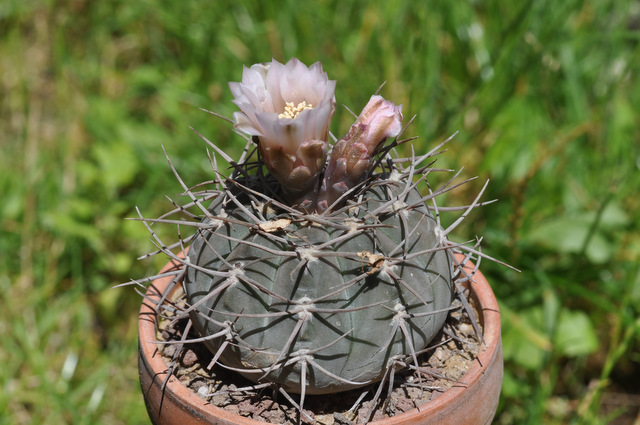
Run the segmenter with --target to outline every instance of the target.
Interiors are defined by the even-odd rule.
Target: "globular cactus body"
[[[253,222],[248,214],[232,202],[217,200],[210,209],[213,216],[225,216],[227,220],[214,220],[202,231],[189,250],[189,263],[198,266],[190,268],[184,280],[189,302],[198,307],[191,317],[201,335],[221,335],[207,341],[212,352],[217,353],[225,342],[233,340],[222,349],[221,360],[254,381],[265,380],[279,384],[289,392],[331,393],[364,385],[381,379],[392,359],[410,357],[425,346],[441,328],[452,300],[452,267],[446,251],[437,238],[436,223],[417,192],[406,182],[382,181],[360,194],[364,200],[361,205],[336,214],[327,214],[315,222],[296,215],[275,214],[271,207],[252,206],[251,215],[272,223],[285,219],[286,227],[272,231],[255,230],[237,222]]]
[[[234,113],[234,128],[248,136],[244,154],[237,163],[207,139],[210,146],[234,168],[229,178],[222,175],[215,154],[210,156],[214,170],[213,189],[188,188],[174,170],[190,201],[156,220],[144,219],[160,250],[184,265],[174,273],[174,284],[182,282],[188,302],[182,313],[189,313],[191,322],[214,355],[212,363],[238,372],[257,383],[249,388],[273,384],[285,393],[300,393],[299,411],[303,412],[304,394],[332,393],[392,379],[398,368],[412,368],[421,377],[419,354],[440,330],[451,307],[454,290],[460,295],[459,278],[470,279],[461,265],[473,255],[480,257],[479,242],[471,246],[451,244],[446,235],[477,205],[480,195],[448,229],[441,228],[435,197],[456,187],[451,180],[434,190],[425,181],[430,172],[444,171],[431,168],[431,161],[445,142],[425,155],[399,158],[394,148],[412,139],[397,140],[402,131],[402,108],[374,94],[346,135],[329,147],[329,124],[335,109],[334,82],[329,80],[318,63],[308,68],[294,58],[285,65],[275,62],[245,68],[242,82],[229,84],[240,112]],[[196,235],[166,246],[149,226],[153,221],[195,227]],[[186,260],[171,251],[191,242]],[[173,213],[187,214],[193,221],[167,219]],[[454,250],[468,252],[461,264],[453,255]],[[375,398],[382,392],[380,383]]]

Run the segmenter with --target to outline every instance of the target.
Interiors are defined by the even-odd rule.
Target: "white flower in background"
[[[335,80],[330,80],[319,62],[308,67],[294,57],[288,63],[282,64],[275,60],[269,63],[259,64],[244,68],[242,82],[228,83],[234,98],[233,102],[241,109],[233,114],[234,128],[249,135],[258,137],[260,153],[269,170],[278,180],[287,194],[296,197],[312,191],[324,166],[328,149],[327,143],[331,118],[335,110]]]

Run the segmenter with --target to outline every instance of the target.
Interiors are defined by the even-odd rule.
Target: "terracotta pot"
[[[490,424],[496,411],[503,378],[503,366],[500,321],[500,316],[496,299],[485,277],[478,270],[473,279],[477,282],[471,286],[471,292],[480,308],[480,320],[483,325],[486,346],[483,346],[477,360],[460,381],[463,385],[454,386],[420,408],[381,421],[369,422],[373,425],[428,424],[452,424],[465,425]],[[215,424],[224,425],[240,424],[247,425],[258,425],[264,423],[227,412],[208,403],[182,384],[175,377],[171,376],[163,390],[162,385],[166,378],[167,367],[152,341],[156,339],[156,317],[154,307],[150,301],[144,301],[139,316],[139,368],[141,385],[150,418],[155,425]],[[147,292],[148,298],[157,300],[166,290],[171,281],[171,276],[154,281]],[[169,262],[162,272],[179,266],[178,262]]]

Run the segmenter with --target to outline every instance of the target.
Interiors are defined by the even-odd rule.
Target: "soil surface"
[[[299,396],[295,394],[284,394],[271,387],[255,388],[252,382],[218,365],[208,368],[213,356],[203,344],[193,343],[180,345],[189,319],[176,320],[170,316],[160,319],[158,334],[158,341],[171,341],[177,344],[160,344],[159,348],[168,366],[182,383],[208,402],[230,412],[257,420],[278,424],[316,423],[326,425],[349,425],[378,420],[411,410],[428,402],[453,386],[464,385],[460,380],[475,360],[480,346],[471,321],[466,312],[461,307],[450,313],[443,329],[429,345],[430,349],[419,356],[420,372],[408,370],[395,373],[392,391],[388,391],[388,382],[383,385],[381,394],[375,402],[374,397],[380,386],[379,382],[362,388],[329,395],[307,395],[304,401],[304,414],[291,401],[299,404]],[[189,332],[187,339],[199,337]]]

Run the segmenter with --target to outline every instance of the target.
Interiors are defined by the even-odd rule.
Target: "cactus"
[[[425,180],[429,173],[438,171],[431,164],[446,141],[424,155],[398,159],[394,148],[412,139],[402,139],[402,108],[374,94],[346,135],[330,147],[329,124],[335,110],[335,81],[330,81],[319,63],[307,67],[294,58],[285,65],[274,61],[244,69],[242,82],[229,84],[239,111],[234,114],[234,128],[246,137],[247,145],[239,162],[232,159],[201,135],[214,151],[210,157],[214,170],[213,189],[188,188],[174,171],[191,201],[171,213],[188,212],[193,221],[143,218],[161,250],[185,266],[175,273],[175,282],[181,282],[187,295],[187,312],[201,339],[214,354],[214,362],[243,375],[257,384],[275,385],[288,393],[300,393],[300,409],[306,394],[335,393],[387,379],[398,366],[419,368],[417,356],[440,330],[451,307],[461,269],[451,253],[464,250],[470,256],[482,257],[478,244],[453,244],[446,236],[479,202],[479,195],[470,206],[460,207],[463,216],[445,231],[440,222],[436,197],[458,186],[452,179],[434,191]],[[153,221],[195,227],[195,234],[167,247],[150,228]],[[217,163],[220,156],[233,166],[228,178]],[[186,260],[175,255],[172,250],[190,243]]]

